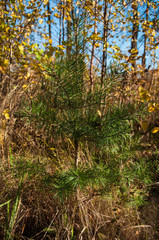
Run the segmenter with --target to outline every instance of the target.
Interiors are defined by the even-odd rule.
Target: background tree
[[[137,45],[138,39],[139,24],[138,7],[138,1],[133,1],[132,4],[133,19],[132,20],[133,25],[132,32],[131,49],[131,57],[132,65],[132,69],[135,73],[137,67],[136,64],[136,57],[138,53]]]
[[[103,85],[103,80],[105,76],[106,72],[107,64],[107,45],[108,29],[108,18],[107,20],[108,16],[107,18],[108,5],[108,1],[105,1],[104,6],[104,11],[103,20],[104,18],[103,27],[103,50],[102,65],[101,81],[101,85]]]

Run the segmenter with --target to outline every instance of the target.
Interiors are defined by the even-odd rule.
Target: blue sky
[[[111,5],[109,3],[108,7],[110,14],[110,16],[108,13],[109,19],[109,20],[113,19],[113,21],[108,23],[110,24],[109,25],[111,37],[108,36],[108,41],[109,45],[108,50],[109,51],[113,52],[112,48],[109,47],[112,46],[117,45],[125,55],[129,55],[131,54],[127,51],[130,50],[131,46],[131,37],[129,38],[131,34],[132,23],[131,22],[127,20],[124,24],[122,23],[121,18],[122,11],[127,18],[129,13],[132,17],[131,4],[119,11],[114,19],[113,15],[114,14],[112,13],[117,11],[112,7],[110,11],[110,9]],[[54,1],[50,1],[50,9],[54,8],[55,9],[53,12],[52,10],[51,18],[54,19],[54,24],[52,24],[52,41],[54,46],[58,46],[59,32],[59,19],[55,18],[54,15],[56,11],[55,7],[56,7],[56,2]],[[138,43],[138,47],[139,55],[143,55],[143,36],[144,34],[141,29],[141,24],[139,27]],[[158,18],[159,20],[158,12],[159,12],[158,8],[154,9],[151,6],[149,13],[149,21],[153,21],[155,17],[157,22]],[[140,5],[138,8],[139,15],[141,19],[145,19],[145,14],[146,6],[143,1],[143,5]],[[34,38],[36,43],[37,42],[38,43],[40,48],[43,48],[43,43],[46,41],[42,38],[41,38],[39,33],[35,33]],[[101,47],[97,48],[95,54],[96,52],[96,58],[100,60],[102,55],[102,45],[101,43]],[[46,22],[46,17],[43,22],[44,23],[39,25],[44,29],[44,33],[48,33],[48,26]],[[103,28],[102,19],[101,22],[98,22],[98,27],[97,32],[102,33],[103,32]],[[152,59],[148,53],[147,56],[147,66],[151,64],[153,65],[152,63]],[[159,48],[155,50],[156,58],[156,62],[159,61]],[[113,61],[112,56],[112,55],[108,53],[108,64]],[[90,54],[91,50],[91,43],[87,44],[88,55]],[[102,12],[98,11],[98,17],[100,20],[100,15],[102,15]],[[115,26],[115,30],[113,31],[111,27],[113,25]],[[157,0],[153,1],[156,5],[158,4]],[[90,31],[90,35],[94,28],[94,25]],[[94,22],[94,21],[90,22],[93,26]],[[151,68],[157,67],[157,62],[156,65]],[[78,8],[79,12],[78,14],[80,14],[80,7],[79,10]],[[158,37],[159,33],[158,32],[156,37]],[[116,28],[115,24],[118,27]],[[139,63],[141,62],[139,59]]]

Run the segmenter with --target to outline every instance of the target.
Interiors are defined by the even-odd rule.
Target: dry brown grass
[[[159,217],[159,204],[157,200],[158,195],[150,197],[149,204],[141,209],[135,207],[129,206],[122,200],[117,188],[112,188],[110,193],[103,196],[93,194],[91,189],[79,191],[78,196],[73,195],[68,199],[62,202],[57,198],[55,198],[55,192],[47,180],[52,178],[55,170],[69,168],[73,162],[74,146],[68,139],[52,139],[48,144],[47,137],[43,131],[37,132],[34,126],[31,126],[14,114],[19,110],[23,98],[29,100],[31,96],[36,95],[36,90],[39,89],[39,78],[33,71],[27,79],[27,72],[22,75],[17,72],[17,75],[13,77],[12,89],[3,99],[1,96],[1,122],[0,131],[1,157],[3,160],[0,167],[0,204],[10,200],[10,215],[16,198],[20,180],[23,176],[24,179],[21,190],[21,200],[16,219],[12,232],[13,239],[36,240],[54,239],[57,240],[77,240],[154,240],[159,239],[158,221]],[[0,239],[6,240],[4,235],[8,218],[6,212],[7,206],[5,205],[0,210]],[[86,145],[85,152],[79,151],[79,157],[84,164],[91,164],[91,155]],[[3,114],[5,109],[9,109],[10,119],[6,120]],[[27,92],[23,85],[29,86]],[[13,87],[15,81],[16,83],[16,88]],[[11,149],[11,154],[8,150]]]
[[[94,194],[91,189],[79,190],[77,199],[76,194],[71,196],[66,200],[62,202],[57,198],[55,198],[55,192],[50,184],[46,184],[48,178],[53,175],[52,171],[54,168],[51,162],[46,159],[40,158],[33,156],[22,157],[16,156],[12,157],[12,161],[7,161],[5,164],[1,165],[0,189],[0,204],[1,204],[11,199],[10,210],[10,214],[13,207],[13,203],[16,198],[19,182],[23,174],[24,178],[21,190],[21,199],[20,206],[18,209],[17,216],[12,233],[13,239],[22,239],[29,240],[33,239],[37,240],[46,239],[67,240],[65,239],[93,240],[100,240],[104,239],[113,240],[117,239],[122,240],[156,240],[158,235],[157,228],[157,219],[159,211],[159,206],[156,199],[151,198],[150,204],[140,209],[126,204],[126,202],[121,199],[117,188],[114,186],[109,194],[102,195]],[[7,221],[6,210],[7,206],[6,205],[1,208],[0,214],[1,230],[1,239],[5,239],[4,235],[6,222]]]

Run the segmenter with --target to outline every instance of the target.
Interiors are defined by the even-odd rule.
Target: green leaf
[[[0,204],[0,208],[10,203],[11,200],[8,200],[7,202]]]

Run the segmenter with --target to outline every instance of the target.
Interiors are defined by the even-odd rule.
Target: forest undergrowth
[[[159,179],[158,138],[158,105],[154,103],[153,92],[149,92],[140,86],[123,85],[122,69],[116,65],[117,71],[111,70],[108,74],[102,87],[98,81],[98,76],[96,76],[96,83],[92,89],[88,88],[87,69],[81,55],[75,62],[75,55],[68,60],[61,58],[52,62],[44,61],[39,71],[32,69],[17,75],[21,80],[5,97],[1,97],[1,143],[0,208],[0,239],[20,239],[56,239],[113,240],[117,239],[126,240],[159,239],[159,194],[158,183]]]
[[[0,240],[155,240],[159,239],[159,75],[158,55],[159,38],[158,0],[144,1],[134,0],[130,1],[66,0],[55,1],[47,0],[38,1],[30,0],[1,0],[0,5],[0,159]]]

